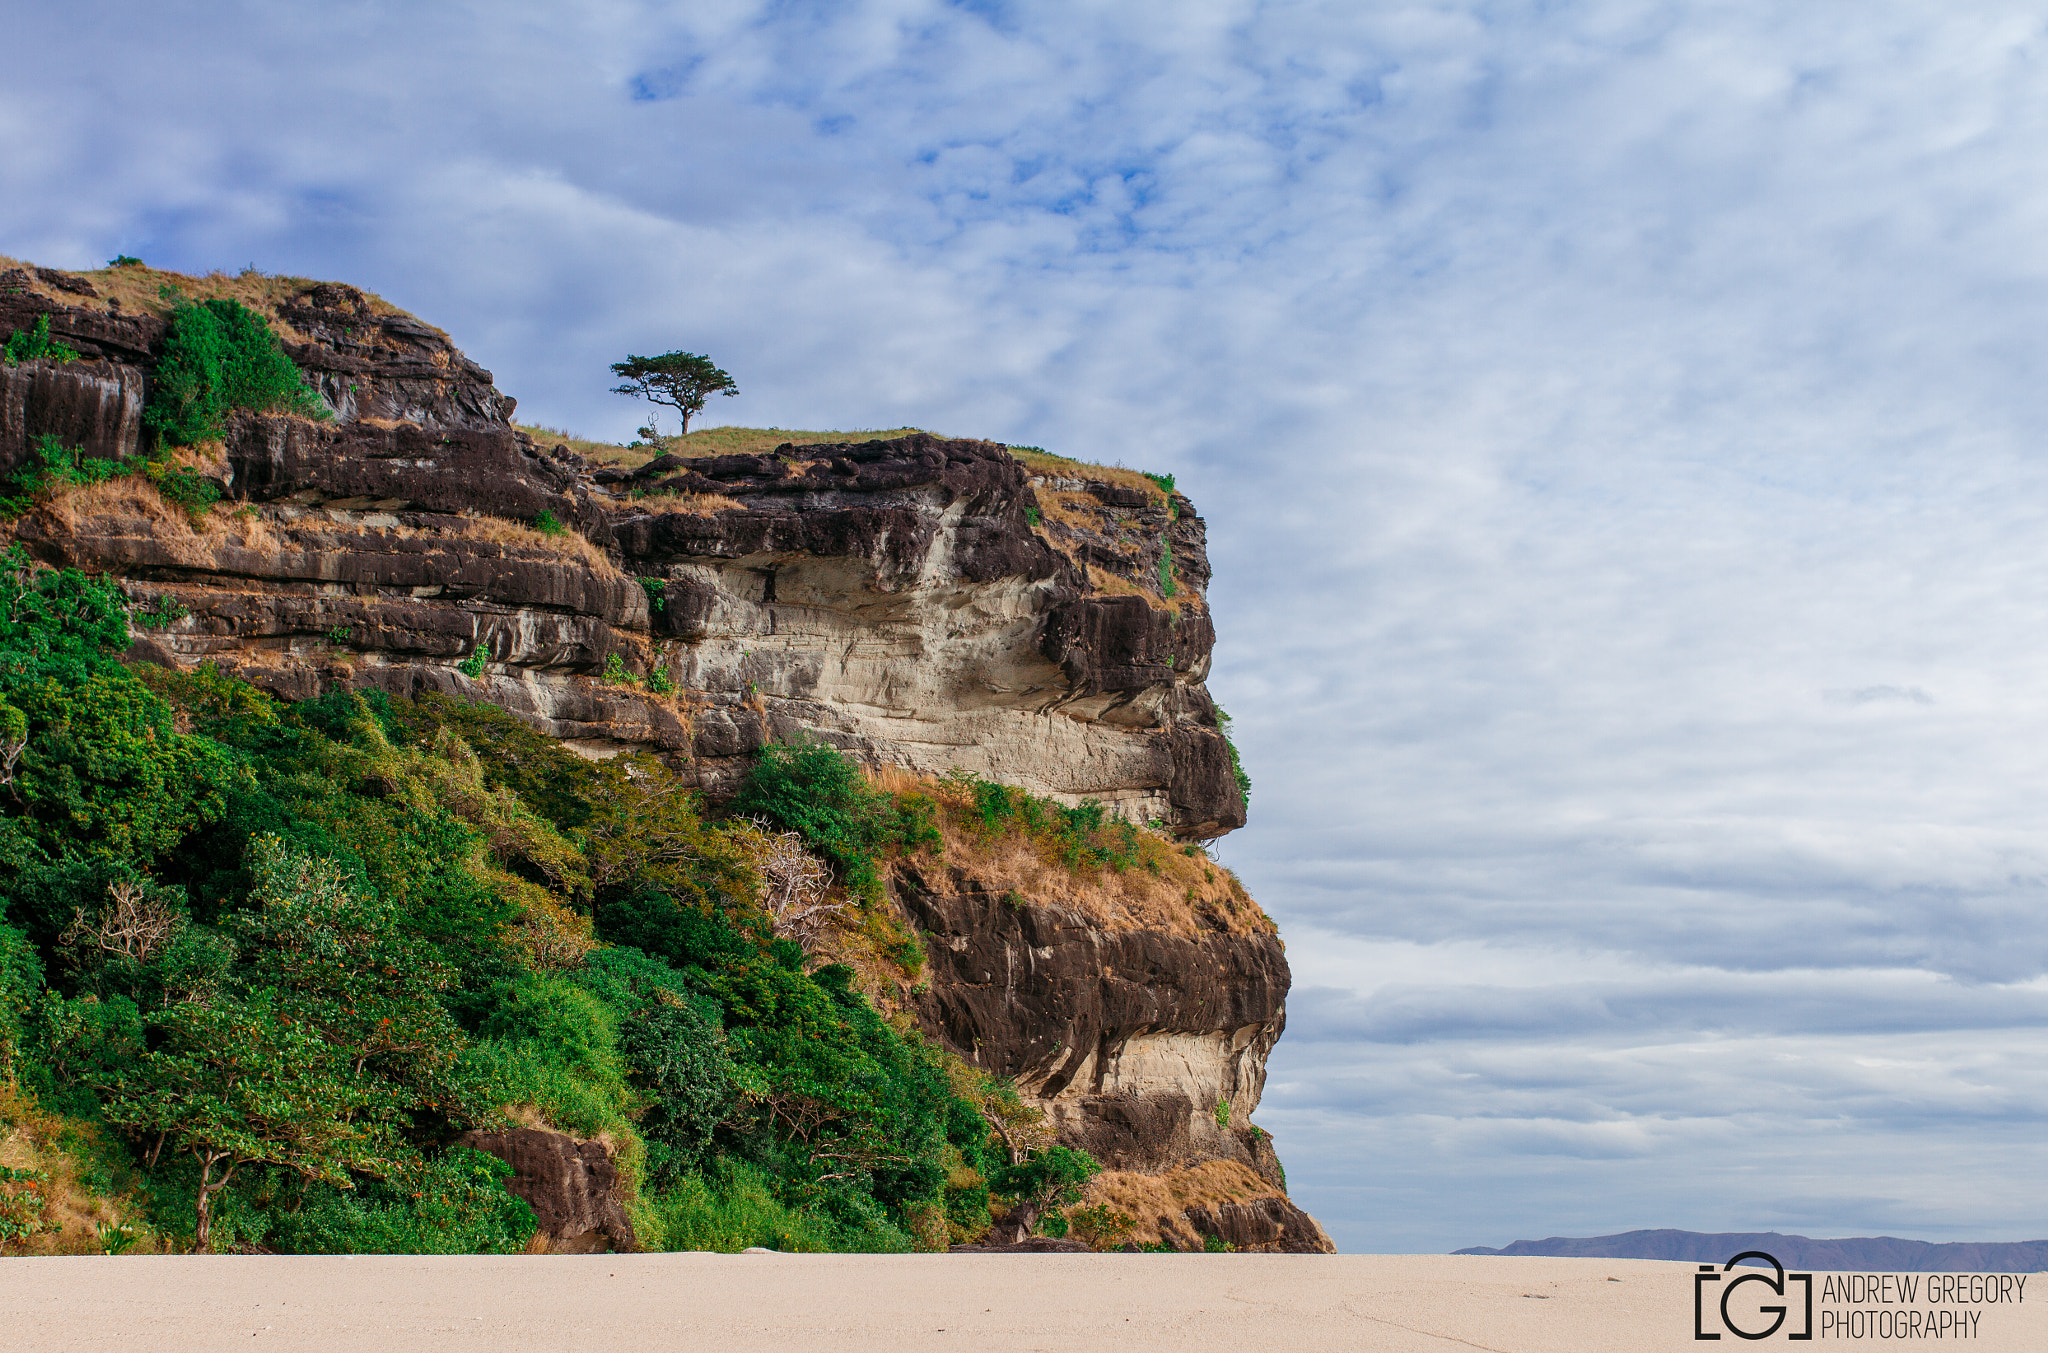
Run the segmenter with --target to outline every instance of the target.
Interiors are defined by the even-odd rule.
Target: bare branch
[[[758,866],[762,882],[762,902],[770,918],[772,928],[779,937],[794,940],[807,954],[813,950],[827,924],[847,907],[845,899],[829,899],[826,892],[831,880],[830,870],[804,847],[802,837],[794,831],[775,832],[766,818],[754,818],[754,824],[762,830],[768,847]]]
[[[185,925],[185,918],[159,899],[146,895],[143,886],[124,881],[109,885],[112,902],[88,922],[83,907],[75,908],[73,921],[60,936],[60,942],[67,946],[84,945],[143,964],[164,948]]]

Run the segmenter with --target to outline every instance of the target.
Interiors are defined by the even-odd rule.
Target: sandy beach
[[[1171,1349],[1179,1353],[1346,1350],[1491,1350],[1495,1353],[1593,1353],[1692,1348],[1692,1265],[1652,1261],[1430,1256],[845,1256],[659,1254],[574,1257],[207,1257],[37,1258],[0,1261],[0,1325],[7,1350],[147,1349],[155,1353],[269,1346],[347,1352],[421,1349],[563,1350],[988,1350]],[[2048,1290],[2031,1302],[1952,1308],[1980,1313],[1967,1346],[2010,1351],[2048,1347]],[[1937,1311],[1922,1300],[1889,1311]],[[1722,1346],[1749,1346],[1724,1334]]]

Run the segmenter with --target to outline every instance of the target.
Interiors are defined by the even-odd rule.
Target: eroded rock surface
[[[1285,1026],[1284,1001],[1291,980],[1279,938],[1267,933],[1230,928],[1192,937],[1151,929],[1109,929],[1025,899],[993,897],[957,868],[936,879],[903,865],[896,872],[894,891],[927,939],[928,989],[914,998],[919,1021],[974,1063],[1011,1080],[1046,1107],[1063,1140],[1087,1150],[1110,1169],[1156,1171],[1199,1159],[1235,1159],[1279,1181],[1268,1140],[1246,1126],[1263,1090],[1266,1058]]]
[[[1126,472],[1028,465],[997,443],[919,435],[868,443],[779,447],[773,454],[659,459],[637,470],[594,469],[565,448],[539,445],[509,424],[513,403],[438,331],[335,284],[319,284],[273,308],[288,348],[338,417],[240,416],[219,446],[186,458],[224,497],[194,519],[135,476],[60,497],[17,524],[17,537],[47,561],[114,575],[142,613],[183,617],[137,633],[136,656],[173,666],[210,662],[290,699],[344,687],[489,700],[591,756],[651,750],[712,791],[729,785],[764,742],[817,735],[875,764],[940,774],[956,766],[1074,803],[1087,797],[1198,839],[1242,825],[1245,808],[1204,682],[1215,637],[1202,596],[1210,575],[1204,525],[1189,501]],[[1286,1203],[1270,1140],[1248,1126],[1284,1016],[1289,971],[1275,935],[1221,920],[1183,932],[1112,924],[1024,899],[1012,906],[965,874],[901,871],[891,891],[930,941],[930,986],[913,1003],[923,1025],[968,1057],[1039,1097],[1063,1137],[1118,1170],[1160,1173],[1207,1161],[1243,1166]],[[0,475],[10,474],[44,432],[99,458],[130,459],[141,450],[140,413],[166,325],[34,274],[0,274],[0,334],[41,317],[86,360],[0,368]],[[598,1206],[601,1147],[505,1133],[499,1150],[563,1218],[557,1239],[619,1234]],[[1313,1247],[1321,1233],[1248,1196],[1172,1224],[1247,1248]]]
[[[325,421],[279,416],[238,417],[207,472],[228,503],[168,549],[162,519],[83,499],[26,525],[20,534],[49,560],[115,574],[137,599],[167,596],[190,615],[149,636],[144,651],[163,662],[213,661],[277,692],[300,696],[339,685],[464,694],[500,703],[591,754],[652,749],[719,789],[763,742],[811,732],[874,762],[938,774],[957,766],[1074,802],[1087,797],[1199,837],[1240,826],[1245,811],[1204,682],[1215,637],[1200,594],[1209,574],[1202,523],[1186,498],[1105,481],[1037,475],[998,444],[921,435],[861,444],[780,447],[774,454],[659,459],[637,470],[593,470],[567,449],[541,447],[507,422],[513,404],[441,334],[409,317],[376,314],[359,292],[325,283],[276,308],[292,353],[341,416]],[[162,320],[102,313],[44,293],[0,290],[0,331],[50,316],[53,334],[98,361],[25,363],[0,375],[0,471],[9,471],[43,431],[106,459],[135,456],[151,351],[163,341]],[[641,684],[658,669],[675,690],[655,696]],[[537,521],[569,528],[554,538],[525,528]]]
[[[497,1133],[470,1132],[461,1137],[462,1144],[502,1159],[515,1173],[506,1183],[507,1190],[528,1203],[534,1212],[538,1237],[545,1238],[548,1253],[630,1252],[638,1247],[634,1230],[616,1196],[617,1172],[604,1145],[534,1128],[520,1128]]]

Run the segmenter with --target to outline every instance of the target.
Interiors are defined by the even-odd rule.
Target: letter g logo
[[[1695,1340],[1718,1341],[1722,1334],[1704,1329],[1704,1296],[1707,1283],[1717,1283],[1745,1259],[1759,1259],[1771,1265],[1772,1275],[1751,1271],[1726,1283],[1718,1304],[1721,1326],[1740,1339],[1752,1341],[1765,1339],[1777,1333],[1785,1323],[1789,1307],[1783,1304],[1759,1306],[1760,1315],[1776,1317],[1762,1330],[1745,1329],[1730,1313],[1728,1304],[1738,1288],[1747,1283],[1762,1283],[1782,1302],[1786,1295],[1788,1282],[1801,1284],[1804,1297],[1804,1328],[1799,1332],[1786,1334],[1787,1341],[1812,1340],[1812,1274],[1788,1274],[1774,1256],[1762,1251],[1747,1251],[1734,1256],[1718,1271],[1711,1265],[1701,1265],[1695,1275]]]

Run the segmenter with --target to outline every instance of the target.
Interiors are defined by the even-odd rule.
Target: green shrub
[[[718,1022],[721,1010],[717,1003],[693,992],[681,972],[633,948],[613,948],[592,955],[584,981],[619,1015],[619,1045],[633,1083],[649,1102],[638,1123],[647,1146],[649,1179],[664,1184],[703,1165],[711,1151],[715,1130],[728,1116],[738,1096],[733,1064]]]
[[[233,300],[217,299],[197,303],[177,299],[142,419],[164,445],[178,446],[220,437],[231,411],[284,412],[313,417],[330,416],[261,315]]]
[[[22,1242],[52,1227],[47,1216],[49,1193],[47,1175],[40,1171],[0,1166],[0,1243]]]
[[[150,461],[144,465],[143,472],[166,501],[185,510],[195,522],[220,498],[220,491],[215,484],[191,468],[163,461]]]
[[[118,592],[78,575],[39,569],[18,551],[0,557],[0,743],[23,742],[15,798],[0,792],[0,1005],[0,1052],[38,1103],[107,1124],[108,1180],[129,1170],[157,1235],[204,1236],[212,1248],[505,1253],[525,1242],[531,1219],[500,1190],[497,1165],[439,1146],[464,1127],[524,1104],[560,1130],[613,1141],[627,1203],[647,1245],[902,1251],[985,1230],[994,1202],[1055,1202],[1086,1159],[1053,1150],[1016,1167],[983,1112],[1021,1123],[1021,1102],[881,1016],[838,965],[807,973],[802,949],[774,935],[758,905],[741,825],[706,823],[693,792],[649,757],[587,763],[495,707],[344,692],[287,705],[209,667],[183,672],[120,665],[127,632]],[[879,795],[831,748],[794,748],[754,787],[782,810],[866,856],[938,836],[932,799]],[[520,939],[544,888],[557,918],[588,908],[607,947],[538,963]],[[150,938],[136,953],[99,946],[117,905],[132,908]],[[915,936],[895,935],[898,959],[914,959]]]
[[[1231,716],[1218,704],[1216,712],[1219,731],[1224,739],[1233,775],[1247,804],[1251,795],[1251,779],[1243,767],[1238,751],[1230,734]]]
[[[1161,558],[1158,567],[1158,573],[1163,597],[1170,599],[1177,595],[1178,585],[1174,573],[1173,557],[1170,541],[1163,541]]]
[[[1015,829],[1037,838],[1071,868],[1107,868],[1116,873],[1135,866],[1158,870],[1149,847],[1153,840],[1128,820],[1111,817],[1103,804],[1091,799],[1070,807],[1020,788],[990,781],[969,773],[956,771],[947,776],[947,783],[966,790],[973,797],[973,823],[985,834],[995,836]]]
[[[43,967],[26,934],[21,930],[0,924],[0,1086],[12,1082],[16,1076],[18,1051],[26,1023],[42,985]]]
[[[148,607],[131,612],[131,621],[142,629],[162,629],[189,615],[190,611],[167,594],[159,595]]]
[[[483,1036],[511,1043],[532,1045],[548,1064],[583,1073],[603,1073],[617,1069],[615,1016],[596,996],[565,978],[537,979],[500,992],[498,1006],[479,1028]]]
[[[1172,473],[1164,474],[1156,474],[1149,472],[1142,472],[1146,478],[1152,482],[1164,493],[1170,497],[1175,491],[1175,477]]]
[[[644,1248],[668,1250],[702,1250],[733,1253],[755,1246],[786,1252],[819,1252],[838,1249],[831,1224],[814,1213],[790,1207],[778,1197],[778,1179],[760,1167],[726,1157],[704,1172],[688,1174],[646,1200],[635,1216],[636,1231]]]
[[[59,487],[88,485],[101,482],[129,473],[130,467],[118,461],[83,457],[81,449],[65,447],[55,435],[43,434],[28,448],[29,454],[0,491],[0,517],[18,517],[29,511],[38,500]]]
[[[1135,1218],[1104,1203],[1067,1208],[1066,1215],[1070,1233],[1098,1252],[1114,1251],[1122,1247],[1128,1234],[1137,1224]]]
[[[485,674],[487,660],[486,651],[479,643],[464,660],[458,664],[458,670],[472,679],[480,678]]]
[[[665,597],[666,579],[642,577],[638,580],[647,595],[651,612],[658,614],[665,610]]]
[[[559,536],[566,533],[567,527],[552,511],[544,510],[532,520],[532,527],[546,536]]]
[[[23,744],[8,799],[0,801],[0,896],[10,893],[9,874],[79,858],[149,860],[224,813],[237,775],[231,759],[209,740],[177,732],[171,707],[111,657],[129,641],[124,600],[112,586],[69,571],[39,569],[17,545],[0,558],[0,737],[10,726]]]
[[[77,351],[51,338],[49,314],[41,314],[30,329],[14,332],[0,350],[0,358],[8,365],[35,360],[73,361],[81,357]]]
[[[1099,1162],[1087,1153],[1054,1144],[1018,1164],[1001,1163],[989,1173],[990,1185],[999,1193],[1040,1214],[1044,1233],[1059,1238],[1067,1233],[1067,1221],[1061,1209],[1078,1199],[1087,1182],[1102,1170]]]
[[[883,885],[877,867],[880,853],[903,840],[903,824],[890,797],[870,788],[858,765],[837,749],[820,742],[766,745],[731,805],[737,815],[761,814],[804,837],[807,844],[830,862],[848,890],[870,901],[879,901]]]
[[[503,1188],[512,1168],[491,1155],[457,1146],[441,1157],[391,1180],[369,1180],[346,1192],[324,1183],[306,1188],[296,1207],[279,1215],[270,1240],[277,1248],[296,1253],[357,1254],[513,1254],[522,1252],[536,1227],[530,1206]]]

